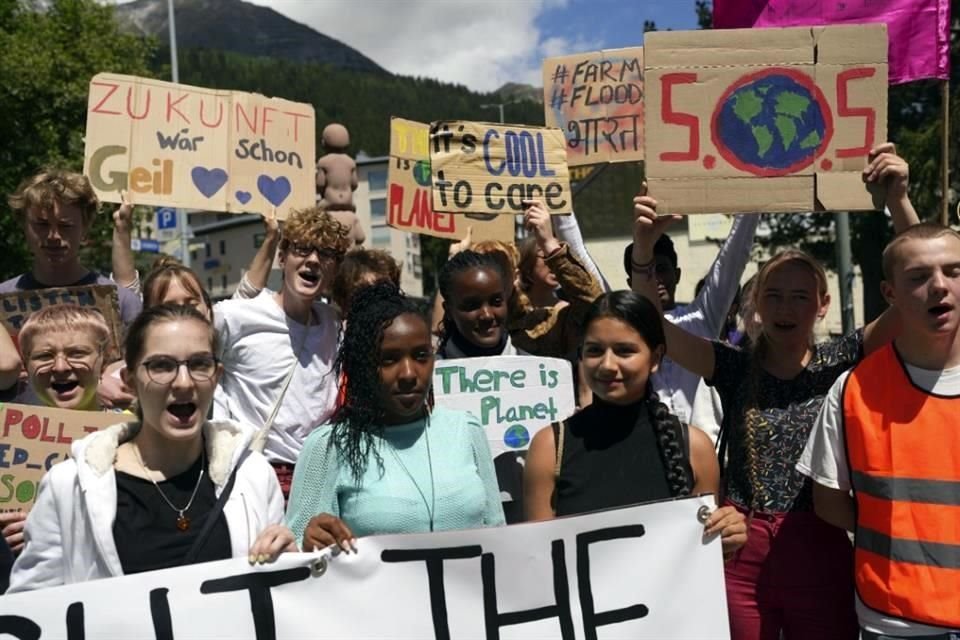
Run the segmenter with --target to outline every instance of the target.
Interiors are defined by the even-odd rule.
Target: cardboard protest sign
[[[648,184],[663,213],[799,212],[818,210],[870,210],[883,207],[880,191],[864,185],[861,175],[869,149],[885,139],[887,119],[887,38],[884,24],[776,29],[647,33],[645,51],[646,107],[646,168]]]
[[[313,106],[249,93],[201,88],[136,77],[102,73],[91,79],[88,103],[84,169],[101,201],[120,202],[120,190],[129,190],[132,201],[138,204],[238,213],[269,213],[275,206],[278,218],[284,219],[291,208],[308,207],[315,203],[315,118]]]
[[[0,408],[0,503],[0,511],[29,511],[35,500],[39,482],[51,466],[68,458],[72,442],[104,427],[126,421],[123,416],[116,413],[92,411],[78,411],[14,404],[2,404]]]
[[[465,238],[468,228],[472,229],[471,236],[474,241],[493,240],[513,242],[515,234],[513,218],[488,214],[457,214],[434,212],[431,205],[431,182],[429,140],[429,125],[394,117],[391,122],[390,163],[388,169],[388,224],[397,229],[444,238],[459,240]]]
[[[563,133],[557,129],[460,121],[433,122],[430,131],[430,155],[433,195],[433,210],[454,213],[484,213],[513,215],[523,213],[523,200],[541,200],[551,214],[569,214],[573,207]]]
[[[525,450],[536,432],[552,423],[564,420],[575,412],[576,407],[571,365],[564,359],[524,356],[499,356],[487,358],[468,358],[437,361],[434,370],[434,394],[437,405],[471,412],[487,430],[490,447],[494,457],[505,451]]]
[[[545,122],[547,126],[560,128],[565,134],[568,165],[573,166],[598,163],[641,161],[644,157],[643,137],[644,133],[643,114],[644,104],[643,47],[635,47],[548,58],[543,63]]]
[[[0,320],[15,340],[17,335],[30,314],[43,308],[63,304],[72,304],[95,307],[103,316],[111,332],[112,342],[107,356],[109,360],[119,358],[123,330],[116,287],[109,285],[84,285],[84,286],[18,291],[0,294]]]
[[[317,635],[317,619],[322,619],[323,637],[347,640],[422,640],[426,638],[492,638],[586,640],[601,638],[726,640],[730,638],[720,536],[705,539],[698,512],[713,508],[712,496],[658,502],[519,526],[360,538],[356,553],[283,553],[275,563],[253,567],[243,557],[8,595],[0,599],[0,633],[16,638],[71,640],[79,638],[155,638],[204,640],[218,638],[302,638]],[[370,602],[377,602],[376,615],[371,615]]]

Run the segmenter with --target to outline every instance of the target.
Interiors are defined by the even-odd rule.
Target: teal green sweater
[[[307,438],[297,461],[286,519],[299,544],[309,520],[320,513],[329,513],[342,519],[357,537],[379,534],[426,532],[430,530],[430,509],[433,513],[434,530],[454,530],[504,525],[504,517],[494,468],[484,429],[470,413],[436,407],[428,421],[422,419],[408,424],[385,427],[382,438],[375,437],[375,447],[382,459],[382,470],[378,465],[372,449],[364,474],[357,483],[346,461],[340,456],[332,439],[332,425],[321,426]],[[433,470],[432,483],[427,452],[427,429]]]

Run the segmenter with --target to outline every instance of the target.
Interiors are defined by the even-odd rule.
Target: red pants
[[[749,528],[747,544],[724,566],[732,640],[857,640],[859,629],[854,606],[853,548],[845,532],[822,521],[813,513],[796,512],[784,514],[755,514]],[[738,505],[733,505],[745,513],[749,513]]]
[[[285,506],[289,498],[292,484],[294,469],[294,465],[286,463],[274,462],[276,463],[271,463],[277,476],[283,494]]]

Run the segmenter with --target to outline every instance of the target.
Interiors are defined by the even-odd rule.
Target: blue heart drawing
[[[227,173],[222,169],[217,168],[211,169],[198,166],[191,169],[191,176],[194,184],[200,193],[209,199],[220,190],[226,183],[228,179]]]
[[[274,180],[274,179],[266,175],[260,175],[257,180],[257,186],[260,193],[272,204],[278,208],[291,192],[291,185],[287,178],[282,176]]]
[[[243,191],[236,191],[235,196],[238,201],[242,204],[247,204],[251,200],[252,196],[251,192]]]

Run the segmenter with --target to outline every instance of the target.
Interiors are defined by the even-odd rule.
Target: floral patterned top
[[[812,482],[795,469],[815,422],[826,394],[839,375],[853,366],[863,357],[863,331],[859,330],[853,334],[818,344],[806,368],[791,380],[778,379],[759,367],[752,371],[750,353],[719,342],[714,343],[716,363],[713,377],[707,383],[717,388],[724,410],[721,437],[727,440],[727,461],[724,483],[725,496],[737,504],[768,513],[812,510]],[[749,431],[745,415],[749,407],[755,407]]]

